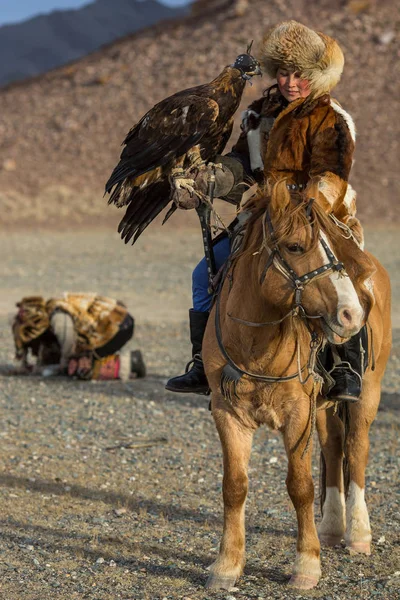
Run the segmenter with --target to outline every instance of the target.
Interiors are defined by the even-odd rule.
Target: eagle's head
[[[248,46],[246,54],[240,54],[236,59],[232,67],[237,69],[241,72],[243,79],[247,80],[256,75],[262,75],[260,64],[250,53],[252,43]]]

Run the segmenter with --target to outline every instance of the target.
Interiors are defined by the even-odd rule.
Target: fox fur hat
[[[294,20],[280,23],[267,33],[262,42],[261,59],[265,70],[271,78],[276,78],[277,70],[281,67],[299,72],[302,78],[307,79],[310,83],[311,94],[315,97],[328,93],[336,86],[340,79],[344,64],[344,56],[337,42],[328,36],[314,31]]]

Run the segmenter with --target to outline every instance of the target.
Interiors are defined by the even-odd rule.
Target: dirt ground
[[[2,367],[0,402],[2,418],[0,468],[0,600],[83,600],[205,600],[321,598],[327,600],[400,598],[400,499],[399,495],[400,373],[400,282],[399,229],[367,229],[367,247],[379,257],[392,276],[394,337],[393,351],[384,382],[381,408],[371,431],[371,449],[367,477],[367,498],[373,531],[373,556],[350,556],[344,548],[322,549],[323,578],[315,591],[299,593],[286,586],[295,554],[296,518],[284,484],[287,461],[279,434],[262,429],[256,433],[250,468],[250,489],[247,507],[247,562],[245,573],[232,592],[211,592],[204,589],[208,565],[215,559],[222,528],[222,473],[220,443],[205,398],[192,395],[178,396],[163,390],[167,377],[180,373],[189,355],[187,310],[190,306],[190,273],[201,253],[199,230],[152,228],[134,248],[124,246],[111,226],[107,230],[83,232],[4,232],[0,240],[2,287],[0,302],[0,363]],[[137,322],[132,348],[141,348],[147,365],[148,378],[129,382],[76,382],[62,378],[6,377],[4,365],[12,361],[13,349],[9,321],[21,296],[39,293],[49,298],[65,291],[95,291],[125,300]],[[131,441],[139,445],[133,449],[108,449]],[[318,485],[318,448],[314,448],[314,475]],[[150,446],[138,444],[157,438],[164,438]]]

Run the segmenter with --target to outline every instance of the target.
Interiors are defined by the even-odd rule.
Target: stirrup
[[[194,365],[195,361],[195,357],[200,355],[196,355],[192,357],[193,358],[189,360],[185,367],[185,374],[188,373],[191,368]]]
[[[349,402],[353,403],[359,401],[362,389],[362,378],[359,373],[352,368],[349,362],[343,362],[333,367],[329,374],[335,382],[333,386],[327,394],[327,399],[338,402]]]

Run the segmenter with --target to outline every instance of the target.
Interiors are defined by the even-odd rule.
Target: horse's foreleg
[[[210,568],[211,572],[205,587],[214,588],[231,589],[243,571],[245,560],[245,503],[248,487],[247,468],[251,450],[253,431],[244,427],[234,416],[224,409],[213,408],[213,415],[219,434],[223,451],[224,472],[223,483],[224,521],[223,535],[220,546],[219,556]]]
[[[320,564],[320,546],[315,525],[313,505],[314,497],[314,489],[311,472],[312,441],[303,459],[302,455],[306,446],[310,430],[310,413],[305,402],[302,406],[299,399],[298,409],[292,412],[284,431],[284,439],[288,460],[287,489],[297,514],[298,527],[297,548],[296,558],[292,576],[290,580],[290,585],[302,589],[310,589],[316,586],[320,578],[321,573]]]
[[[346,503],[346,527],[345,542],[350,551],[369,555],[371,551],[371,531],[367,506],[365,500],[365,472],[368,459],[369,447],[369,429],[375,417],[380,397],[380,385],[364,381],[362,397],[356,404],[350,406],[350,429],[347,435],[345,451],[349,472],[349,485]]]
[[[339,417],[333,414],[333,408],[317,412],[317,426],[320,443],[326,467],[326,479],[322,484],[325,489],[325,498],[322,511],[323,517],[318,530],[320,540],[322,544],[329,546],[339,545],[346,531],[345,501],[343,473],[344,431],[343,424]]]

